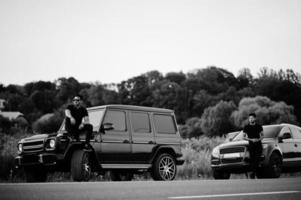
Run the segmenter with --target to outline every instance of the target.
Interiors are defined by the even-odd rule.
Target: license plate
[[[225,154],[224,153],[223,158],[240,158],[241,156],[241,154],[239,153],[227,153],[229,154]]]

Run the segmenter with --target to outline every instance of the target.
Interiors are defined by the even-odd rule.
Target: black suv
[[[282,172],[301,171],[301,128],[297,126],[289,124],[282,124],[276,125],[263,126],[263,130],[264,138],[262,142],[263,148],[263,152],[261,158],[260,168],[257,177],[260,178],[278,178]],[[250,170],[248,143],[247,141],[243,140],[243,133],[241,130],[233,139],[218,146],[213,149],[211,159],[211,166],[213,170],[213,175],[215,179],[229,179],[231,173],[244,173]]]
[[[110,170],[111,180],[132,180],[133,174],[145,171],[149,171],[154,180],[173,180],[176,175],[177,169],[176,165],[180,165],[184,162],[181,158],[180,140],[181,141],[173,110],[146,107],[122,105],[108,105],[88,108],[90,122],[93,126],[93,137],[90,142],[91,148],[88,149],[84,148],[84,136],[80,142],[72,140],[65,130],[64,125],[64,121],[58,133],[52,134],[41,134],[23,139],[18,143],[18,155],[15,159],[17,167],[23,167],[28,181],[45,181],[47,176],[47,171],[70,171],[74,181],[88,181],[92,172],[103,173]]]

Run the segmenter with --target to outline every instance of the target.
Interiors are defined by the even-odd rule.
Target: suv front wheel
[[[169,181],[174,179],[175,178],[177,169],[175,159],[170,154],[166,153],[162,154],[160,154],[155,160],[153,164],[153,166],[151,174],[154,180],[160,180]]]
[[[71,161],[71,173],[73,180],[78,181],[87,181],[90,179],[91,173],[91,165],[90,156],[88,152],[81,150],[77,150],[73,153]]]

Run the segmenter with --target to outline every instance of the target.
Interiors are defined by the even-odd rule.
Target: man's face
[[[256,122],[256,118],[253,116],[249,116],[249,122],[250,124],[254,124]]]
[[[80,105],[80,101],[82,100],[78,97],[74,97],[73,100],[73,104],[74,106],[79,107]]]

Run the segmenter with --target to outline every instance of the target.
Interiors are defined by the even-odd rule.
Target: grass
[[[183,141],[182,144],[182,149],[183,157],[184,161],[185,161],[183,165],[178,167],[178,170],[177,179],[197,179],[201,178],[205,179],[212,178],[212,172],[210,164],[211,153],[213,148],[224,141],[224,137],[220,137],[210,138],[202,136],[198,139],[189,139]]]

